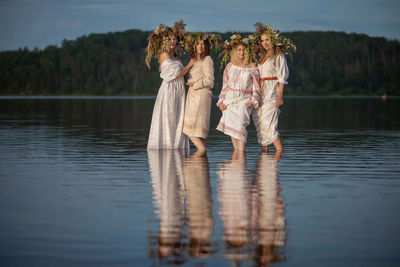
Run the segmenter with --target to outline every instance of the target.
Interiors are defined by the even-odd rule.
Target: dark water
[[[348,98],[286,98],[280,119],[280,129],[285,151],[280,162],[271,155],[260,154],[254,127],[249,127],[249,138],[245,156],[233,154],[229,138],[214,130],[220,114],[213,106],[208,156],[185,155],[177,151],[145,151],[154,99],[110,98],[88,99],[40,99],[0,99],[0,266],[148,266],[169,265],[206,266],[316,266],[400,266],[400,236],[400,99]]]

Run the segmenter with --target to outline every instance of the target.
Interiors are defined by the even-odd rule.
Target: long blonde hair
[[[237,49],[240,45],[244,47],[245,48],[245,45],[241,43],[240,43],[235,46],[234,46],[230,52],[230,62],[234,65],[239,66],[237,65],[242,65],[243,61],[246,67],[250,66],[251,62],[247,62],[246,64],[246,54],[248,54],[248,52],[244,49],[245,54],[245,58],[242,60],[237,57]]]

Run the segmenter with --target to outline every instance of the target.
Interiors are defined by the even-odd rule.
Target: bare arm
[[[159,56],[158,58],[160,66],[161,64],[164,60],[170,59],[170,57],[168,53],[166,52],[162,52]]]
[[[178,78],[183,77],[191,68],[194,64],[195,62],[196,61],[192,58],[189,62],[181,71],[178,76]]]
[[[285,85],[284,83],[278,83],[278,91],[277,89],[278,96],[276,102],[276,107],[280,107],[279,106],[283,105],[283,93]]]

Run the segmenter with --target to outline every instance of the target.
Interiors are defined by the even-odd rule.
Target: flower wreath
[[[215,49],[213,50],[217,50],[221,47],[219,41],[221,40],[221,36],[217,34],[213,34],[200,32],[195,32],[197,33],[190,33],[185,36],[184,46],[186,50],[190,53],[190,50],[195,50],[200,40],[208,41],[210,45],[210,51],[213,47]]]
[[[146,50],[146,55],[145,62],[150,70],[150,62],[152,58],[167,50],[168,48],[168,39],[169,35],[173,35],[177,38],[177,42],[174,53],[175,55],[180,56],[183,52],[184,42],[186,34],[187,36],[187,32],[185,29],[186,23],[185,25],[182,19],[177,22],[175,22],[173,27],[171,28],[163,24],[160,24],[155,31],[151,32],[148,38],[148,44]]]
[[[275,57],[281,53],[288,55],[292,58],[292,54],[291,50],[293,50],[295,53],[297,49],[295,45],[290,39],[279,34],[281,33],[277,30],[272,29],[271,25],[265,25],[260,22],[258,22],[254,25],[256,28],[256,32],[251,35],[255,36],[253,37],[259,45],[259,55],[260,57],[264,56],[263,49],[260,44],[261,44],[261,37],[263,34],[267,34],[271,43],[274,45],[275,49]]]
[[[223,56],[221,62],[221,68],[227,63],[230,58],[230,54],[233,48],[240,44],[242,44],[245,48],[245,63],[246,65],[252,62],[256,62],[257,60],[257,47],[255,38],[251,35],[245,38],[244,38],[239,34],[234,34],[230,37],[230,41],[226,40],[225,41],[223,46],[224,50],[221,52],[219,56]]]

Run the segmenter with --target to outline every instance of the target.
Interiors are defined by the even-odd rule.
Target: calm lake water
[[[280,130],[285,149],[280,162],[270,155],[260,153],[254,126],[249,127],[249,138],[245,156],[233,154],[230,139],[215,130],[220,114],[213,104],[208,152],[206,157],[175,151],[147,151],[146,146],[154,98],[2,98],[0,102],[0,266],[148,266],[171,265],[202,266],[360,266],[400,266],[400,98],[390,98],[385,101],[377,98],[286,98],[280,118]]]

